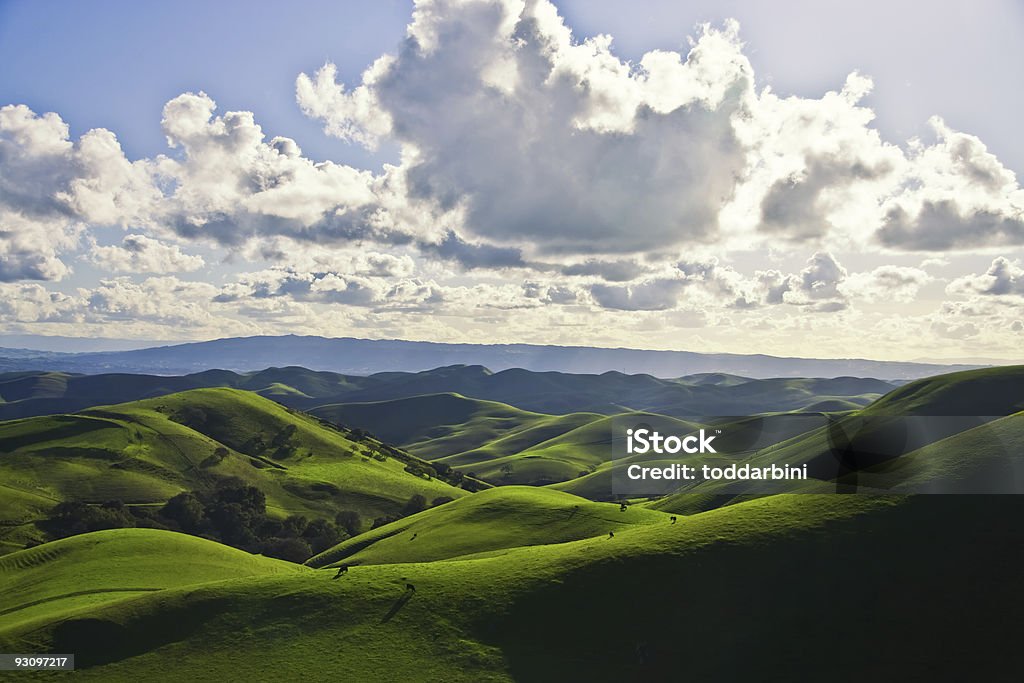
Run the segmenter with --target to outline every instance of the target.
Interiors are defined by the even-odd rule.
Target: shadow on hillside
[[[66,620],[57,625],[52,634],[52,651],[74,653],[76,657],[76,668],[83,669],[100,666],[142,654],[184,639],[210,621],[230,611],[229,603],[221,598],[193,601],[184,601],[167,611],[157,610],[133,619],[128,623],[119,623],[110,619],[99,617],[74,618]]]
[[[785,532],[722,540],[675,553],[636,552],[623,561],[583,562],[569,567],[558,582],[540,583],[523,592],[501,620],[481,616],[479,632],[503,649],[512,679],[519,681],[605,680],[655,682],[773,680],[1009,680],[1019,668],[1019,644],[1024,626],[1005,617],[1024,611],[1024,593],[1015,587],[1024,545],[1024,496],[920,495],[866,514],[837,519],[816,529],[793,526]],[[816,515],[812,496],[793,496],[807,506],[782,508],[790,515]]]
[[[410,592],[406,592],[400,597],[396,601],[389,610],[386,615],[382,618],[381,623],[388,623],[411,599],[414,593]]]
[[[64,621],[54,630],[53,643],[54,651],[75,653],[77,668],[84,669],[116,661],[123,657],[145,652],[144,646],[134,647],[130,644],[130,634],[122,625],[101,619],[86,618],[82,619]],[[117,643],[123,647],[111,648],[110,643]]]

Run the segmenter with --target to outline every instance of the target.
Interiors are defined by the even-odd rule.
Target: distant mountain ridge
[[[698,375],[692,385],[689,377],[668,380],[642,374],[632,375],[609,371],[600,375],[551,372],[533,372],[517,368],[494,372],[482,366],[453,365],[416,373],[388,372],[368,376],[346,375],[297,367],[273,368],[242,374],[227,370],[209,370],[182,376],[115,373],[91,375],[56,372],[21,372],[0,374],[0,420],[78,411],[93,406],[132,401],[200,388],[223,387],[251,391],[288,406],[305,411],[329,404],[390,401],[425,395],[455,393],[481,400],[505,403],[525,410],[556,414],[583,412],[609,414],[642,409],[671,415],[741,415],[769,411],[806,409],[818,401],[838,399],[861,407],[895,388],[898,384],[870,378],[793,379],[781,378],[759,380],[725,376]]]
[[[460,344],[396,340],[376,340],[287,335],[231,338],[133,350],[80,353],[33,352],[0,348],[0,371],[43,370],[93,374],[115,372],[166,374],[189,374],[217,368],[245,372],[276,366],[300,365],[312,369],[354,375],[367,375],[388,371],[417,372],[448,365],[481,365],[496,371],[519,368],[536,372],[553,371],[582,374],[601,374],[609,371],[669,378],[705,373],[723,373],[753,378],[792,377],[871,377],[889,380],[906,380],[983,366],[846,359],[785,358],[760,354],[748,355],[573,346],[550,346],[527,344]]]

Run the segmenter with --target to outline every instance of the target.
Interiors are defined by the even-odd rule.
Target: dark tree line
[[[362,521],[357,511],[341,511],[334,522],[294,515],[280,521],[266,516],[266,497],[262,491],[236,478],[221,480],[214,490],[181,492],[160,508],[130,507],[119,501],[109,501],[98,506],[79,502],[66,502],[57,505],[42,526],[51,538],[60,538],[103,529],[141,527],[167,529],[207,538],[247,551],[300,563],[361,531]]]
[[[51,539],[60,538],[104,529],[142,527],[178,531],[214,540],[246,551],[300,563],[361,532],[364,521],[355,510],[340,510],[333,521],[292,515],[282,521],[266,516],[266,496],[261,490],[237,478],[222,479],[213,490],[180,492],[161,507],[128,506],[117,500],[95,505],[78,502],[59,503],[41,526]],[[411,497],[398,515],[374,518],[374,528],[428,508],[426,497],[416,494]],[[451,501],[451,497],[439,497],[432,501],[433,507]]]

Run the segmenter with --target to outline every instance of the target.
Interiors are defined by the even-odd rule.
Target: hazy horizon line
[[[112,353],[179,346],[240,339],[280,339],[290,337],[331,340],[352,340],[372,342],[400,342],[449,346],[469,346],[492,347],[522,346],[539,348],[586,349],[613,351],[631,351],[649,353],[679,353],[715,356],[761,357],[815,361],[859,361],[940,365],[1012,365],[1024,363],[1024,360],[978,357],[889,359],[854,356],[783,356],[766,353],[677,349],[644,348],[640,347],[575,345],[525,342],[460,342],[396,338],[372,338],[352,336],[329,337],[324,335],[288,333],[221,337],[192,340],[153,340],[95,337],[71,337],[60,335],[0,334],[0,351],[9,350],[69,354]],[[14,346],[9,344],[34,344],[38,345]]]

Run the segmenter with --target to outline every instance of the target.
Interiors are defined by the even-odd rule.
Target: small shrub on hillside
[[[317,519],[310,522],[303,535],[303,539],[310,545],[313,554],[317,554],[324,551],[345,539],[347,536],[341,529],[325,520]]]
[[[271,443],[271,447],[279,448],[287,444],[297,430],[297,426],[293,424],[289,424],[281,429],[274,437]]]
[[[310,546],[304,539],[291,537],[287,538],[280,538],[276,537],[264,540],[260,543],[259,550],[263,555],[297,563],[301,563],[311,557],[313,553]]]
[[[160,510],[160,514],[167,519],[174,521],[181,530],[187,533],[198,533],[208,525],[204,504],[192,492],[183,492],[170,499]]]
[[[387,524],[402,519],[398,516],[390,515],[375,518],[372,525],[372,529],[378,528]]]
[[[343,510],[336,515],[335,522],[337,526],[345,530],[351,537],[359,534],[361,530],[362,524],[361,518],[358,512],[350,510]]]
[[[181,408],[172,418],[174,421],[192,428],[201,428],[207,423],[208,417],[206,413],[201,407],[188,405]]]
[[[427,502],[425,496],[418,494],[413,494],[402,510],[402,516],[408,516],[425,510],[427,506]]]
[[[404,470],[409,473],[419,477],[429,479],[437,476],[437,472],[432,467],[417,463],[410,463],[405,466]]]
[[[200,464],[200,466],[206,468],[215,466],[221,463],[229,454],[228,449],[222,446],[218,446],[215,450],[213,454],[205,459]]]

